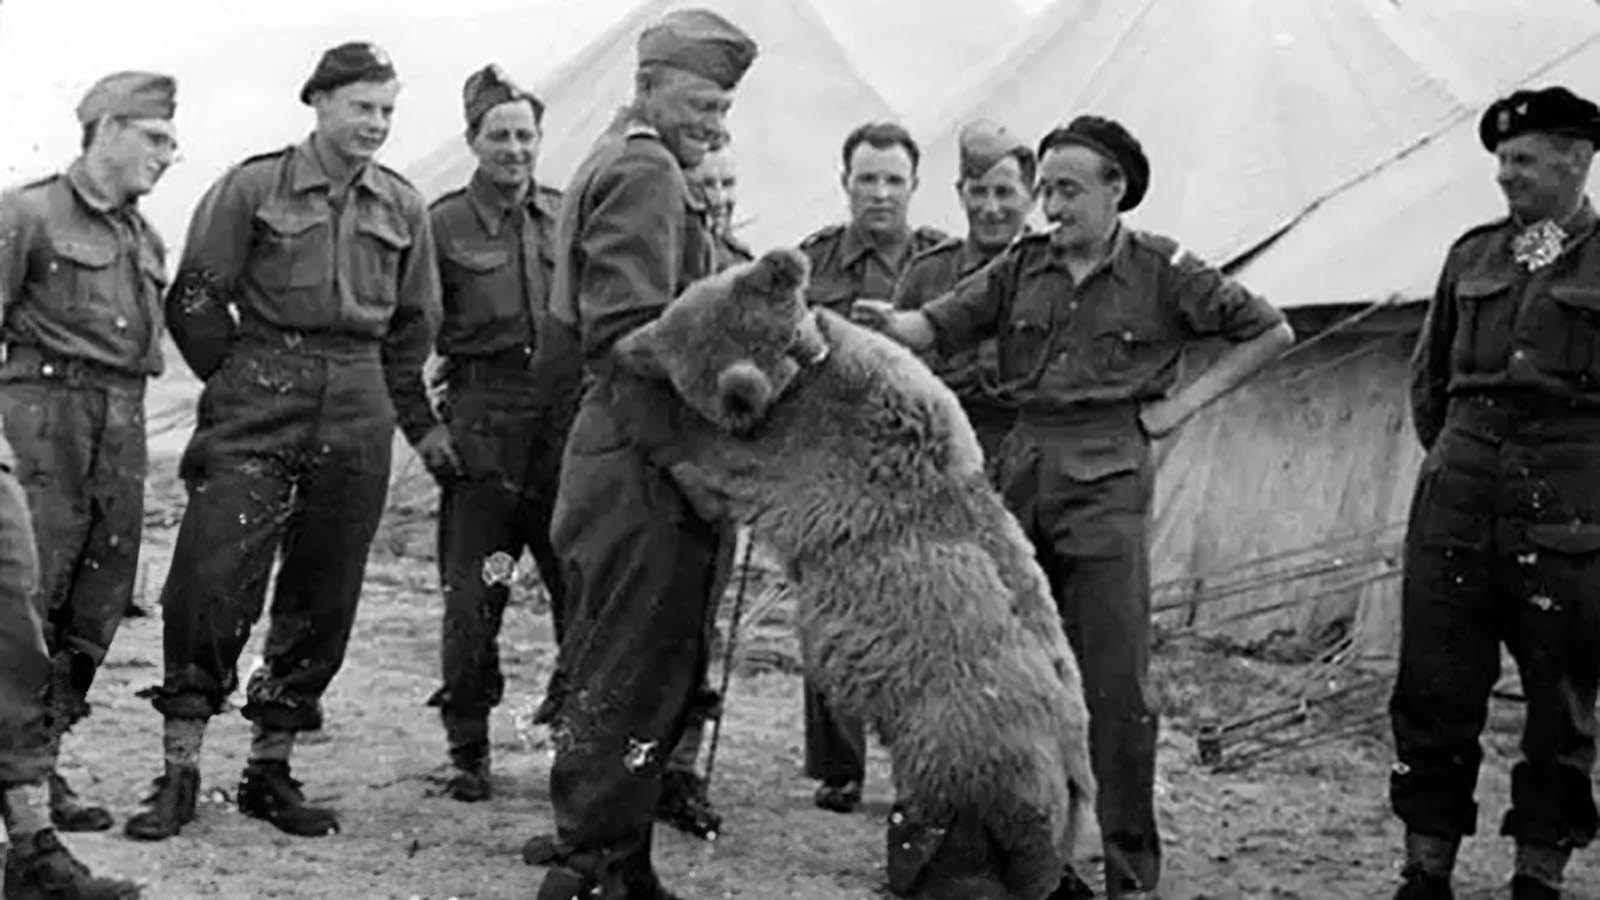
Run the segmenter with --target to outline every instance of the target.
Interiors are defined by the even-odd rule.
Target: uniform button
[[[1519,349],[1519,350],[1514,351],[1512,355],[1513,359],[1520,360],[1518,361],[1525,359],[1526,355],[1525,351]]]
[[[41,366],[40,373],[46,376],[50,376],[54,374],[54,365],[46,363]]]
[[[122,316],[117,316],[114,321],[115,327],[120,330],[125,330],[128,326],[128,320]]]

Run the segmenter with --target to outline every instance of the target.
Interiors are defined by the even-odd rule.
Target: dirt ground
[[[422,705],[436,682],[439,606],[431,562],[409,555],[427,546],[426,522],[404,527],[397,514],[374,557],[348,661],[326,700],[329,726],[297,749],[296,770],[314,802],[331,804],[343,814],[344,832],[321,840],[293,839],[238,813],[230,804],[249,738],[245,722],[232,712],[215,720],[204,751],[203,808],[180,837],[156,845],[122,838],[119,820],[134,810],[160,765],[159,718],[134,692],[160,678],[160,618],[128,621],[90,698],[97,710],[68,740],[63,767],[83,795],[111,806],[119,816],[118,831],[70,837],[72,846],[97,869],[143,880],[152,900],[291,898],[338,900],[512,900],[532,897],[541,872],[522,863],[517,852],[528,834],[549,829],[547,736],[527,723],[553,656],[546,616],[524,604],[509,610],[501,642],[510,680],[509,700],[495,715],[496,798],[467,806],[434,796],[445,746],[433,711]],[[1232,774],[1214,774],[1196,762],[1196,710],[1239,713],[1294,679],[1294,669],[1184,648],[1166,648],[1157,657],[1152,685],[1164,717],[1158,788],[1168,900],[1384,898],[1393,890],[1398,832],[1386,805],[1387,741],[1382,727]],[[865,810],[847,817],[815,810],[809,801],[812,784],[801,776],[801,682],[792,672],[768,671],[734,678],[712,792],[726,817],[725,835],[711,845],[659,828],[656,856],[668,885],[692,900],[741,897],[847,900],[882,896],[883,819],[889,798],[885,756],[874,747]],[[1507,797],[1518,707],[1498,707],[1480,791],[1480,837],[1467,843],[1457,883],[1461,898],[1504,897],[1511,848],[1494,834]],[[173,472],[188,426],[162,431],[162,400],[151,399],[154,467],[150,484],[144,605],[159,616],[158,596],[183,498]],[[1600,898],[1600,867],[1591,855],[1574,861],[1568,896]],[[193,385],[164,378],[169,395],[193,397]],[[240,667],[246,675],[259,648],[260,628]]]

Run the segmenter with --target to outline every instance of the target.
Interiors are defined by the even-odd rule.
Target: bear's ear
[[[745,290],[779,302],[787,302],[791,296],[806,284],[809,274],[809,261],[805,255],[792,248],[777,248],[769,251],[749,266],[741,275],[740,280]]]
[[[668,381],[670,376],[658,350],[659,342],[659,318],[637,328],[619,338],[613,346],[611,353],[615,362],[626,371],[644,377]]]

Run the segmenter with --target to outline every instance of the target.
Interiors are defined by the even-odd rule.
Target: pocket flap
[[[470,271],[481,273],[489,272],[504,267],[510,260],[510,251],[503,248],[490,248],[456,245],[446,248],[445,257],[452,263]]]
[[[256,218],[276,234],[286,237],[292,237],[304,234],[328,221],[326,214],[310,211],[299,211],[283,208],[265,207],[256,211]]]
[[[78,238],[62,236],[53,236],[51,242],[54,252],[59,256],[81,266],[89,268],[103,268],[110,265],[117,257],[117,248],[113,245]]]
[[[1458,297],[1469,300],[1482,300],[1500,293],[1508,289],[1510,284],[1509,280],[1503,278],[1483,277],[1465,278],[1458,281],[1455,288],[1455,292]]]
[[[1530,525],[1528,529],[1528,537],[1531,543],[1542,549],[1566,555],[1583,555],[1600,551],[1600,524],[1581,521],[1574,521],[1567,523]]]
[[[1142,435],[1130,432],[1124,435],[1087,436],[1075,439],[1067,446],[1055,453],[1062,471],[1075,482],[1091,483],[1113,475],[1137,471],[1144,461],[1148,453],[1147,445]]]
[[[411,245],[411,238],[400,230],[390,223],[382,221],[359,221],[356,227],[358,233],[371,237],[392,250],[398,251],[403,250]]]
[[[1552,285],[1549,289],[1551,296],[1559,303],[1565,306],[1576,308],[1584,311],[1600,313],[1600,288],[1574,285]]]

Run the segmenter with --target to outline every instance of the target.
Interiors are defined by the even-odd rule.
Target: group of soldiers
[[[124,832],[140,841],[170,838],[195,818],[205,726],[238,687],[237,667],[278,562],[263,661],[243,689],[253,738],[236,797],[240,811],[300,837],[336,833],[338,814],[309,804],[289,765],[297,735],[322,726],[321,697],[342,664],[388,484],[397,426],[439,483],[438,566],[444,601],[438,707],[449,752],[448,796],[470,803],[491,795],[489,717],[505,690],[495,645],[516,560],[530,551],[550,596],[559,656],[536,719],[552,728],[554,835],[535,836],[523,854],[546,868],[538,898],[670,899],[650,860],[655,820],[708,836],[722,827],[696,767],[702,729],[722,700],[706,680],[716,606],[732,572],[733,526],[683,486],[699,483],[675,436],[685,410],[667,387],[613,366],[609,347],[698,279],[751,258],[733,235],[737,175],[726,114],[759,49],[737,25],[705,9],[669,12],[640,33],[634,92],[561,192],[535,177],[545,105],[491,64],[463,84],[464,137],[478,164],[468,183],[428,204],[402,176],[378,163],[401,88],[382,50],[358,41],[327,50],[299,93],[317,122],[305,141],[234,165],[199,200],[170,286],[163,243],[136,207],[175,159],[176,83],[164,74],[122,71],[96,82],[77,107],[84,150],[66,171],[0,196],[0,408],[8,445],[0,447],[0,812],[12,846],[5,868],[5,900],[137,897],[132,883],[91,875],[57,834],[112,828],[112,814],[79,798],[57,771],[61,736],[89,713],[88,692],[133,596],[147,472],[144,385],[162,373],[162,329],[204,385],[180,472],[189,494],[162,597],[164,679],[146,695],[163,717],[163,772]],[[896,123],[866,123],[844,138],[839,164],[851,216],[798,242],[812,264],[808,298],[915,348],[956,393],[982,443],[994,483],[1034,543],[1084,675],[1108,897],[1157,897],[1161,852],[1153,795],[1158,720],[1149,700],[1151,446],[1265,366],[1295,339],[1281,312],[1172,241],[1122,224],[1152,183],[1140,142],[1116,121],[1084,114],[1029,144],[987,119],[965,126],[955,187],[969,222],[964,237],[907,224],[921,164],[918,142]],[[1599,553],[1600,239],[1584,187],[1600,131],[1600,110],[1561,87],[1498,100],[1482,118],[1483,146],[1497,155],[1511,216],[1469,232],[1452,247],[1416,354],[1415,423],[1428,448],[1407,539],[1402,661],[1394,696],[1394,807],[1408,828],[1401,899],[1448,897],[1456,847],[1476,826],[1477,742],[1503,639],[1521,663],[1531,714],[1505,831],[1518,841],[1514,898],[1557,897],[1569,853],[1592,840]],[[807,764],[818,808],[849,814],[861,804],[865,731],[808,687],[804,701]],[[1229,344],[1210,368],[1179,383],[1179,358],[1194,341]],[[1055,900],[1095,896],[1069,868]],[[887,852],[925,852],[929,841],[906,841]],[[1053,227],[1028,229],[1036,205]],[[948,822],[907,823],[933,836]]]

